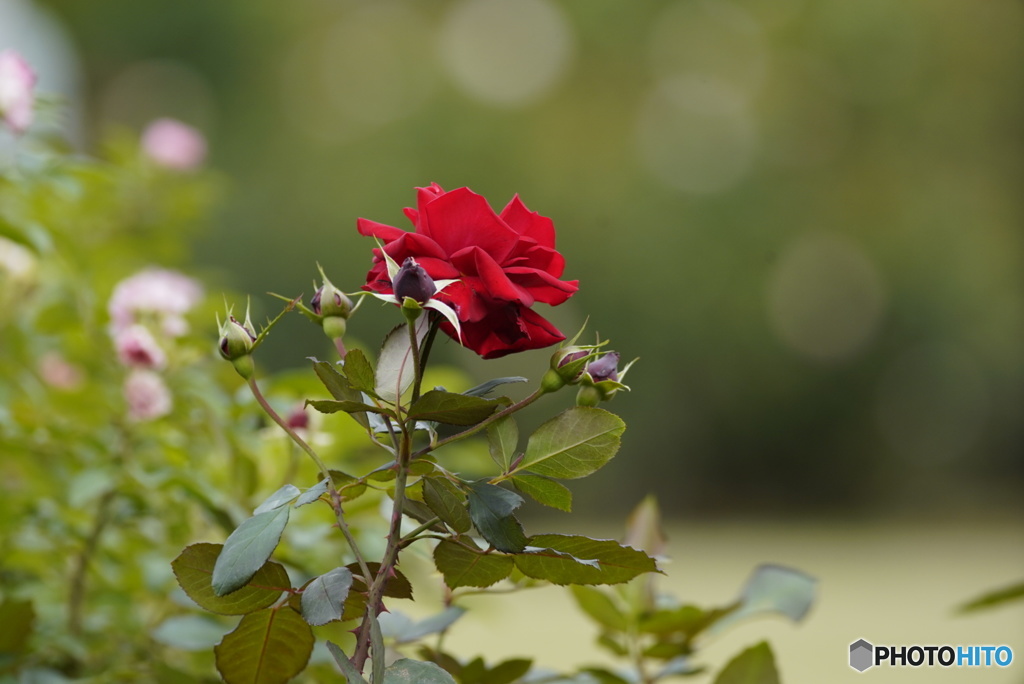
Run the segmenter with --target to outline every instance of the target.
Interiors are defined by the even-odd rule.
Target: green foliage
[[[301,598],[301,615],[310,625],[319,626],[342,618],[346,601],[353,582],[352,572],[347,568],[337,568],[314,579],[304,587]]]
[[[154,294],[140,287],[127,324],[113,302],[127,278],[156,258],[163,267],[181,255],[183,228],[195,224],[215,178],[167,174],[142,162],[133,144],[121,143],[104,162],[71,157],[45,146],[32,150],[24,166],[0,178],[0,233],[32,266],[15,277],[4,270],[0,399],[0,518],[6,526],[0,542],[0,674],[30,677],[39,668],[75,678],[116,678],[119,671],[152,682],[206,681],[215,670],[227,684],[272,684],[300,677],[337,676],[334,666],[312,657],[315,640],[331,638],[326,647],[349,684],[512,684],[528,675],[533,662],[522,657],[489,664],[481,656],[463,660],[441,649],[444,634],[459,627],[465,596],[549,584],[571,586],[582,610],[600,625],[600,642],[614,652],[660,662],[660,676],[688,675],[697,637],[744,617],[772,610],[799,620],[807,610],[812,582],[802,574],[771,566],[758,571],[734,605],[711,610],[653,602],[650,582],[661,548],[643,548],[657,515],[637,515],[627,543],[569,534],[528,534],[518,517],[525,495],[544,505],[569,512],[573,493],[561,482],[593,475],[616,455],[626,424],[604,408],[578,406],[564,410],[521,440],[515,414],[555,391],[541,386],[519,400],[487,397],[498,387],[528,381],[518,375],[493,379],[461,392],[425,387],[430,349],[441,325],[456,314],[445,304],[394,310],[407,320],[386,334],[376,358],[338,337],[350,322],[340,315],[329,325],[298,297],[262,325],[235,320],[231,303],[218,334],[200,294],[181,312],[147,308]],[[342,363],[313,360],[312,371],[265,374],[253,356],[292,310],[323,326]],[[412,548],[433,562],[446,586],[444,609],[420,622],[405,618],[393,604],[414,599],[413,582],[399,569]],[[617,682],[614,672],[586,667],[573,675]],[[161,392],[140,403],[133,382]],[[176,294],[194,286],[183,274],[161,275],[176,279]],[[185,318],[192,308],[206,316],[206,324]],[[229,364],[209,353],[220,335],[220,351]],[[126,325],[137,339],[120,339]],[[224,543],[190,543],[198,537]]]
[[[497,550],[512,553],[520,552],[527,546],[527,540],[520,522],[514,516],[514,512],[523,504],[523,499],[515,493],[501,487],[485,483],[474,483],[469,485],[468,498],[469,513],[474,525],[483,537]]]
[[[289,509],[286,505],[253,515],[243,522],[227,539],[214,567],[212,578],[213,590],[217,596],[224,596],[244,586],[267,561],[277,546],[289,518]]]
[[[625,424],[618,417],[602,409],[589,407],[573,407],[542,425],[530,438],[523,460],[512,473],[522,470],[553,478],[574,479],[590,475],[607,463],[617,453]]]
[[[561,585],[592,584],[615,584],[626,582],[643,573],[658,571],[654,560],[642,551],[625,546],[611,540],[598,540],[582,536],[548,534],[530,537],[530,548],[515,557],[516,567],[527,576]]]
[[[511,573],[515,565],[513,556],[486,552],[477,548],[472,541],[456,541],[445,538],[434,548],[434,560],[438,570],[442,573],[446,585],[452,589],[466,586],[473,587],[488,587],[508,577]]]
[[[779,679],[775,666],[773,653],[767,642],[761,642],[741,652],[730,661],[715,679],[714,684],[779,684]]]
[[[226,636],[215,649],[217,667],[227,684],[284,684],[304,669],[310,657],[315,640],[310,627],[296,611],[288,606],[259,610],[243,617],[236,629]]]
[[[278,562],[266,561],[241,588],[222,596],[215,593],[212,582],[215,564],[223,549],[223,545],[204,543],[188,546],[171,564],[178,583],[188,596],[200,606],[208,611],[224,615],[244,615],[270,606],[277,601],[283,591],[291,587],[287,572]]]

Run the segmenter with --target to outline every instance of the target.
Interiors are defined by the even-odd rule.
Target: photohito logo
[[[1007,645],[974,645],[964,646],[940,645],[876,646],[862,638],[850,644],[849,651],[849,666],[859,672],[863,672],[874,666],[907,667],[933,666],[950,667],[1007,667],[1013,662],[1013,650]]]

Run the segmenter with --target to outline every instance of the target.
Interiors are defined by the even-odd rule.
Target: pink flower
[[[205,158],[207,150],[206,140],[199,131],[175,119],[161,118],[150,123],[143,133],[141,143],[143,151],[154,163],[166,168],[179,171],[189,171],[201,165]]]
[[[203,291],[197,282],[177,271],[153,268],[142,271],[121,281],[115,288],[108,303],[108,309],[111,319],[111,333],[116,337],[119,332],[139,322],[143,318],[155,319],[164,335],[177,338],[189,331],[184,315],[202,299]]]
[[[130,420],[137,422],[143,422],[156,419],[169,414],[172,408],[172,398],[169,390],[160,375],[150,370],[134,369],[127,377],[123,387],[124,395],[128,404],[128,416]]]
[[[58,352],[52,351],[46,353],[39,359],[38,368],[41,379],[49,386],[59,390],[70,391],[78,389],[83,383],[83,373],[79,367],[69,362]]]
[[[167,356],[147,327],[140,324],[135,324],[117,331],[114,335],[114,342],[118,357],[122,364],[129,367],[160,369],[167,365]]]
[[[16,134],[21,134],[31,125],[33,118],[34,96],[33,91],[36,81],[36,74],[20,54],[13,50],[0,51],[0,116],[5,124]]]

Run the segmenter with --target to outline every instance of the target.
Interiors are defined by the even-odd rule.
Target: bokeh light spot
[[[691,193],[713,193],[729,189],[741,180],[751,167],[757,142],[752,120],[736,90],[725,82],[691,76],[683,76],[662,81],[642,105],[638,120],[637,141],[640,158],[647,170],[668,186]]]
[[[456,84],[470,96],[490,104],[502,106],[521,106],[535,101],[547,93],[566,72],[574,52],[575,41],[569,22],[558,7],[547,0],[466,0],[455,5],[446,18],[439,35],[442,61]]]
[[[877,330],[883,313],[885,298],[882,280],[871,261],[857,245],[843,236],[825,233],[814,233],[799,238],[785,249],[769,278],[767,307],[770,321],[778,337],[789,347],[801,354],[818,361],[836,361],[849,358],[864,347]]]
[[[764,81],[768,67],[768,48],[759,22],[746,11],[728,2],[717,0],[684,0],[668,7],[659,18],[650,40],[650,59],[654,73],[661,78],[683,75],[696,75],[729,84],[737,94],[747,99],[757,93]]]

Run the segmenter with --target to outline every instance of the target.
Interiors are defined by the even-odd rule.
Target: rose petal
[[[491,255],[494,260],[499,263],[504,260],[516,244],[517,236],[494,212],[484,198],[466,188],[460,188],[440,196],[423,206],[420,213],[420,224],[416,231],[432,238],[450,255],[468,247],[479,247]]]
[[[541,245],[553,249],[555,245],[555,228],[552,220],[526,208],[517,194],[501,212],[500,217],[515,231],[521,235],[535,240]]]

